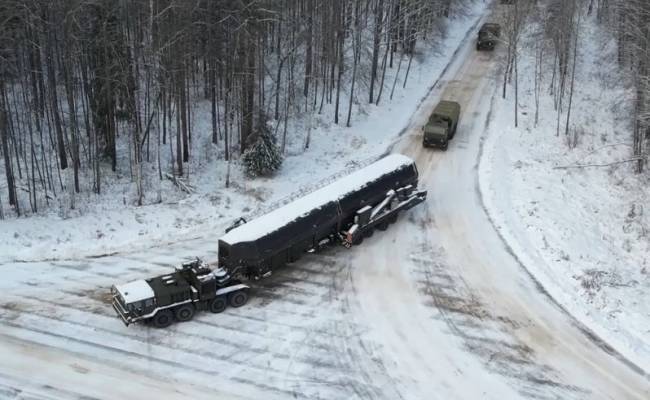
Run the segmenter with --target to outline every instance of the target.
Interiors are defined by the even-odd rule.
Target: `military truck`
[[[477,41],[476,46],[477,51],[484,50],[494,50],[496,44],[500,35],[501,29],[499,24],[493,23],[484,23],[481,27],[478,33],[478,37]]]
[[[447,151],[449,141],[455,136],[459,119],[461,106],[458,102],[443,100],[437,105],[423,128],[423,147],[437,147]]]
[[[196,310],[208,310],[214,313],[219,313],[225,310],[228,305],[235,307],[240,307],[247,303],[249,286],[245,285],[221,268],[212,271],[207,264],[198,259],[182,264],[181,268],[171,273],[144,280],[137,280],[121,285],[114,285],[111,289],[113,308],[126,326],[132,323],[140,321],[153,323],[155,327],[163,328],[168,326],[175,320],[182,322],[192,320]]]
[[[376,230],[385,230],[396,221],[399,213],[425,201],[427,192],[418,190],[418,172],[414,161],[404,155],[390,155],[351,174],[251,221],[240,217],[218,241],[218,268],[213,271],[200,261],[186,264],[171,274],[112,287],[113,306],[118,315],[126,325],[139,321],[151,321],[155,327],[166,327],[175,320],[186,321],[192,318],[196,310],[209,310],[215,313],[223,311],[227,305],[238,308],[247,302],[249,287],[240,280],[257,280],[268,276],[276,269],[297,260],[306,252],[318,252],[331,244],[340,244],[348,248],[360,244]]]

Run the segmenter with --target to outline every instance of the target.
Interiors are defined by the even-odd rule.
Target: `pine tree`
[[[243,155],[243,160],[246,172],[251,177],[266,176],[278,170],[282,163],[283,159],[281,151],[276,142],[276,139],[268,129],[264,127],[253,145],[246,150]]]

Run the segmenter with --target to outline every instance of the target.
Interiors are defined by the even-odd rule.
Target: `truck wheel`
[[[226,309],[227,305],[227,300],[225,296],[218,296],[214,299],[213,299],[209,306],[210,311],[213,313],[220,313],[224,311]]]
[[[364,236],[365,232],[356,237],[353,242],[353,245],[358,245],[362,244],[363,240],[364,240]]]
[[[247,303],[248,298],[248,294],[246,290],[239,290],[229,294],[228,299],[229,304],[233,307],[237,308],[242,306]]]
[[[364,237],[367,238],[369,238],[373,236],[374,232],[374,228],[368,228],[364,233]]]
[[[447,151],[449,142],[448,141],[440,148],[444,151]]]
[[[395,223],[396,222],[398,217],[398,213],[396,212],[388,218],[388,222],[391,224]]]
[[[175,309],[174,313],[177,320],[181,322],[185,322],[190,320],[193,318],[194,314],[194,307],[190,304],[185,304]]]
[[[377,225],[377,228],[382,231],[386,231],[388,228],[389,223],[386,221]]]
[[[162,310],[158,312],[157,312],[155,316],[153,318],[153,325],[157,328],[163,328],[167,327],[172,324],[173,320],[173,315],[171,311],[169,310]]]
[[[299,252],[292,252],[289,256],[287,260],[287,263],[292,263],[297,261],[301,258],[302,254]]]

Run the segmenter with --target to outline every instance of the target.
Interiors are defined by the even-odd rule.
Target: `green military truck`
[[[439,102],[430,116],[427,123],[423,128],[423,147],[438,147],[443,150],[447,150],[449,141],[454,137],[457,127],[461,108],[458,102],[444,100]]]
[[[478,33],[478,37],[477,41],[476,46],[477,51],[484,50],[494,50],[497,41],[500,36],[501,28],[499,24],[493,23],[484,23],[481,27]]]

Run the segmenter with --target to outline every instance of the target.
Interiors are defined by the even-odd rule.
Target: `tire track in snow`
[[[264,362],[269,361],[274,365],[285,361],[287,357],[281,352],[283,348],[276,348],[278,337],[285,338],[287,332],[293,332],[285,342],[284,348],[294,346],[297,337],[304,337],[302,355],[294,356],[294,364],[291,370],[300,372],[287,374],[282,370],[283,376],[291,382],[301,382],[299,387],[304,388],[305,392],[293,390],[300,397],[308,397],[304,393],[326,393],[325,386],[337,387],[323,396],[328,399],[335,389],[340,395],[335,397],[350,397],[342,394],[353,392],[352,388],[365,388],[376,393],[380,390],[372,387],[372,383],[355,370],[346,369],[345,364],[339,363],[341,351],[335,347],[338,343],[358,335],[359,328],[352,324],[344,331],[335,327],[343,322],[339,312],[321,321],[314,319],[319,318],[321,299],[333,299],[333,304],[337,304],[338,289],[332,289],[336,284],[337,276],[344,270],[338,266],[326,268],[336,257],[327,257],[320,262],[308,262],[302,270],[293,271],[290,267],[276,276],[280,283],[277,287],[278,294],[287,293],[286,297],[297,296],[313,300],[305,303],[303,314],[292,312],[294,305],[283,300],[271,301],[268,305],[242,311],[242,316],[235,312],[218,315],[217,320],[230,328],[229,332],[216,334],[218,338],[238,337],[237,341],[213,340],[206,346],[216,349],[227,347],[231,349],[223,353],[232,353],[238,350],[246,352],[250,336],[245,331],[257,333],[256,340],[260,351],[240,356],[245,361],[233,365],[240,366],[250,374],[260,376],[266,373],[276,374],[279,370],[268,367]],[[75,332],[84,327],[88,333],[82,336],[89,338],[98,337],[105,343],[120,342],[119,335],[125,334],[107,327],[106,323],[87,318],[91,315],[118,323],[105,300],[88,294],[82,287],[83,279],[75,279],[75,285],[58,293],[33,287],[21,299],[37,305],[33,308],[42,310],[35,314],[67,324],[76,324]],[[195,335],[190,332],[195,325],[217,328],[219,324],[210,324],[211,314],[198,314],[194,321],[180,325],[178,331],[173,328],[164,333],[186,338],[201,347],[206,335]],[[155,346],[164,344],[148,334],[155,331],[147,331],[147,337],[133,337],[129,331],[126,338],[141,341],[146,355],[156,356]],[[307,275],[311,275],[313,271],[319,271],[316,279],[302,279]],[[305,320],[306,324],[295,324],[296,314]],[[258,365],[260,369],[256,371],[246,365],[251,362]],[[240,377],[243,382],[255,382],[250,376]],[[26,333],[31,327],[31,323],[22,323]],[[304,287],[303,291],[291,291],[292,286]],[[173,350],[183,357],[188,351],[183,350]],[[273,379],[270,385],[278,385],[279,380]],[[118,339],[110,339],[110,334],[118,335]],[[235,335],[240,329],[245,333]],[[265,345],[271,350],[265,352]],[[19,313],[18,318],[26,317]],[[99,281],[107,279],[100,276]]]
[[[81,322],[71,319],[67,319],[48,312],[35,310],[24,310],[22,314],[32,315],[66,324],[72,325],[82,328],[117,336],[149,344],[166,345],[159,339],[152,339],[149,335],[150,331],[147,327],[147,338],[140,335],[120,331],[89,323]],[[192,331],[182,330],[171,331],[181,334],[185,337],[197,339],[196,343],[208,341],[216,346],[227,346],[231,348],[231,352],[241,351],[244,352],[250,352],[259,355],[270,355],[279,360],[288,358],[284,353],[275,352],[270,350],[271,345],[264,347],[259,346],[255,347],[251,346],[245,342],[226,339],[222,337],[209,336]],[[324,358],[331,349],[330,347],[316,343],[310,353],[321,354]],[[11,312],[16,312],[15,307],[0,304],[0,309]],[[203,322],[199,325],[206,325],[212,328],[221,328],[216,324],[212,324]],[[63,305],[60,306],[84,313],[85,310]],[[333,363],[321,362],[317,367],[333,366]],[[265,338],[271,342],[283,339],[271,336]],[[12,320],[16,320],[20,315],[9,315],[6,317]],[[304,364],[312,365],[311,359],[301,360]],[[219,358],[223,361],[228,361],[228,358]],[[186,350],[179,346],[178,350]],[[232,362],[240,362],[236,360]]]
[[[24,379],[19,379],[0,373],[0,399],[7,400],[59,400],[63,399],[78,400],[99,400],[98,398],[80,394],[69,389],[55,388],[49,385],[41,384],[36,384]],[[45,392],[49,394],[42,394]]]
[[[247,321],[259,321],[260,326],[269,326],[269,322],[263,319],[228,311],[218,315],[207,313],[198,314],[196,319],[186,324],[177,324],[170,330],[192,336],[190,330],[194,324],[202,325],[226,330],[233,333],[250,333],[271,342],[280,340],[289,341],[281,336],[277,336],[272,332],[265,332],[261,333],[248,328],[246,324],[242,325],[237,319],[243,319]],[[51,305],[55,309],[67,309],[96,315],[106,319],[117,320],[114,314],[104,304],[94,303],[97,305],[81,306],[84,297],[80,294],[75,294],[80,298],[70,303],[53,299],[45,299],[35,296],[25,295],[15,301],[26,300],[39,303],[43,306]],[[315,328],[308,326],[283,324],[277,321],[273,325],[277,325],[283,329],[287,328],[302,332],[306,336],[310,336],[313,341],[317,338],[332,338],[337,335],[337,332],[325,329]],[[247,344],[221,338],[218,343],[235,348],[247,348]],[[320,342],[316,342],[313,346],[315,350],[321,350],[330,351],[332,347],[327,344],[327,339]],[[269,351],[268,354],[275,356],[279,359],[283,358],[282,354]],[[118,331],[97,327],[97,329],[118,334]],[[63,322],[77,323],[75,320],[67,320],[59,319]],[[0,304],[1,308],[15,310],[5,305]],[[216,319],[222,323],[211,323],[211,319]],[[312,319],[314,314],[303,316]],[[286,314],[291,317],[295,317],[295,314]],[[26,310],[23,304],[22,309]],[[30,310],[29,312],[38,313]]]
[[[449,328],[452,334],[461,338],[467,351],[479,357],[488,369],[511,380],[521,395],[538,399],[590,399],[590,390],[564,383],[557,373],[549,365],[541,365],[536,362],[533,349],[518,340],[510,333],[513,322],[505,316],[496,316],[491,314],[472,292],[470,288],[460,275],[452,276],[444,263],[444,249],[434,250],[431,246],[428,234],[420,234],[416,257],[412,257],[412,261],[416,266],[414,273],[418,278],[421,293],[430,298],[432,302],[423,304],[433,306],[438,312],[440,317]],[[433,277],[439,275],[445,276],[446,285],[437,285]],[[466,324],[465,319],[471,320],[471,324]],[[449,285],[449,280],[457,283]]]
[[[281,394],[283,398],[292,393],[270,383],[279,381],[280,371],[268,366],[257,366],[240,362],[236,362],[229,366],[217,367],[215,361],[223,361],[223,357],[213,351],[189,349],[183,349],[183,355],[190,355],[199,360],[203,359],[208,362],[182,362],[173,360],[171,354],[164,358],[157,355],[142,353],[126,349],[119,348],[88,340],[54,332],[50,329],[29,327],[6,318],[0,317],[4,326],[18,329],[22,331],[49,337],[68,343],[91,347],[109,354],[116,354],[118,357],[108,357],[92,356],[96,351],[79,353],[85,357],[113,365],[121,369],[125,369],[137,374],[142,374],[155,379],[169,380],[172,375],[151,374],[137,367],[132,367],[130,363],[122,361],[117,363],[116,359],[138,359],[144,361],[144,365],[151,363],[161,365],[168,368],[172,371],[181,371],[204,375],[218,387],[223,387],[223,382],[233,381],[263,389],[265,393],[271,392]],[[331,385],[335,387],[344,387],[350,383],[351,379],[344,378],[336,381],[317,378],[321,376],[332,376],[331,370],[326,370],[326,374],[318,374],[311,376],[291,374],[291,378],[298,381],[317,382],[322,385]],[[242,376],[238,375],[224,375],[221,373],[243,368],[251,373]],[[257,376],[265,376],[269,383],[263,384],[247,375]],[[157,353],[169,354],[164,344],[152,344],[161,348]],[[31,341],[21,336],[7,335],[23,341]],[[305,396],[309,398],[322,398],[318,396]],[[316,367],[311,364],[307,370]],[[217,378],[222,379],[221,384],[218,383]],[[57,348],[50,344],[44,346]],[[251,369],[259,371],[252,374]],[[0,336],[8,334],[0,332]],[[171,348],[172,352],[179,348]],[[148,343],[149,348],[153,345]]]

